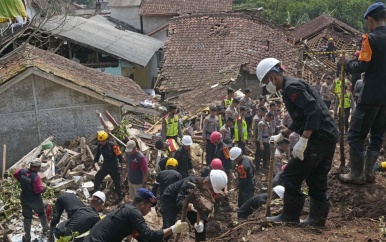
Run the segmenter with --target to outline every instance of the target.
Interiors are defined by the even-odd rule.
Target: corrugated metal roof
[[[103,52],[130,62],[144,67],[158,50],[163,47],[163,42],[151,37],[130,31],[124,31],[116,29],[114,27],[91,20],[80,17],[66,16],[68,17],[59,16],[50,18],[44,25],[43,29],[55,35],[66,38],[78,43],[78,44],[90,46]]]
[[[109,0],[108,7],[139,7],[141,4],[142,0]]]

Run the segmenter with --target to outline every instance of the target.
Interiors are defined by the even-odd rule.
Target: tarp
[[[3,22],[9,22],[7,21],[12,20],[16,17],[27,17],[27,13],[24,5],[22,1],[23,0],[0,0],[0,23]]]

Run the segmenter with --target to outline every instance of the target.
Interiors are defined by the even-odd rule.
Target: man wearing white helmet
[[[168,186],[164,193],[162,197],[161,206],[161,212],[163,219],[163,228],[167,228],[175,223],[177,219],[177,214],[182,211],[184,200],[189,194],[189,190],[194,188],[192,184],[195,184],[199,178],[192,176],[186,178],[173,184]],[[224,171],[220,170],[212,170],[208,177],[204,178],[204,184],[207,189],[212,193],[214,197],[224,189],[228,182],[227,176]],[[196,224],[197,218],[197,212],[194,208],[193,204],[191,202],[188,207],[188,211],[187,216],[191,224],[194,224],[195,232],[195,241],[206,241],[206,234],[205,225],[208,219],[208,214],[200,214],[200,222]],[[165,238],[166,241],[169,238]]]
[[[178,161],[178,165],[176,170],[181,174],[182,178],[185,178],[189,176],[189,173],[194,174],[195,174],[195,170],[193,169],[190,152],[190,148],[193,143],[191,136],[185,135],[182,139],[182,146],[176,151],[175,158]]]
[[[233,147],[230,151],[230,159],[235,162],[237,166],[238,180],[237,188],[238,192],[238,205],[239,209],[249,198],[253,197],[254,191],[254,179],[253,181],[255,171],[252,163],[248,157],[242,155],[242,151],[239,147]]]
[[[294,131],[302,136],[294,147],[293,152],[294,157],[288,164],[283,173],[285,180],[285,193],[283,201],[283,212],[279,216],[266,218],[274,222],[294,222],[299,223],[299,217],[303,208],[305,197],[301,190],[301,185],[304,179],[309,187],[310,203],[310,213],[307,219],[301,223],[317,226],[323,226],[328,215],[330,206],[326,196],[327,184],[327,175],[331,167],[336,144],[338,140],[338,132],[333,119],[330,115],[329,111],[321,99],[319,95],[314,92],[310,85],[300,79],[283,75],[284,68],[280,65],[280,61],[274,58],[265,58],[257,66],[256,73],[261,86],[266,86],[267,92],[274,93],[281,90],[284,103],[293,122],[289,127],[283,130],[277,135],[271,136],[270,141],[276,143],[282,140]]]
[[[56,238],[65,237],[70,236],[72,240],[71,241],[79,242],[83,240],[85,236],[81,236],[95,226],[94,225],[100,221],[100,217],[98,213],[101,209],[106,200],[106,197],[104,193],[100,191],[96,191],[92,196],[90,206],[82,207],[75,212],[72,217],[67,220],[62,222],[55,228],[54,233]],[[75,238],[79,236],[81,238]]]

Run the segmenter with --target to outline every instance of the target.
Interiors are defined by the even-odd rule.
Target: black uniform
[[[76,194],[65,192],[57,198],[55,204],[54,208],[53,217],[51,221],[51,227],[55,227],[60,221],[61,216],[64,210],[65,211],[67,212],[67,218],[70,219],[76,211],[80,208],[85,206],[83,202],[76,196]]]
[[[160,172],[157,175],[155,183],[153,185],[152,192],[156,197],[157,195],[158,187],[160,187],[160,198],[162,198],[162,196],[166,188],[170,185],[182,179],[182,177],[180,173],[174,170],[164,170]]]
[[[195,183],[197,178],[193,176],[188,177],[169,186],[168,186],[163,195],[161,202],[161,212],[163,219],[163,229],[167,228],[175,224],[177,220],[177,214],[182,211],[184,201],[185,197],[189,194],[188,190],[194,188],[190,183]],[[197,220],[197,213],[190,211],[187,213],[187,217],[191,224],[195,224]],[[203,233],[197,233],[195,230],[195,241],[206,241],[206,232],[205,227]],[[208,218],[208,214],[200,214],[202,219],[206,224]],[[166,241],[169,238],[165,238]]]
[[[55,229],[55,237],[58,238],[66,236],[71,236],[73,232],[78,232],[80,235],[90,230],[94,225],[100,221],[100,217],[97,211],[91,206],[82,207],[77,210],[71,218],[59,224]],[[76,242],[79,241],[83,241],[83,238],[73,240]]]
[[[253,213],[253,212],[264,204],[266,204],[267,198],[267,193],[264,193],[256,195],[255,196],[247,200],[239,209],[237,213],[237,215],[238,219],[242,219],[243,220]]]
[[[90,234],[86,237],[85,242],[120,242],[127,236],[131,235],[138,241],[145,241],[152,242],[163,241],[163,230],[153,230],[149,228],[144,219],[140,211],[132,202],[120,208],[115,210],[107,215],[91,229]]]
[[[303,197],[301,190],[301,184],[305,178],[309,189],[309,195],[316,200],[322,201],[326,201],[327,179],[327,175],[331,167],[336,144],[338,140],[338,132],[335,124],[326,106],[321,99],[319,95],[315,93],[309,85],[300,79],[289,77],[284,77],[283,82],[283,101],[293,121],[293,123],[287,128],[301,135],[304,130],[314,130],[309,138],[307,147],[304,153],[304,160],[294,159],[290,160],[283,173],[285,180],[285,192],[295,197]]]
[[[226,174],[229,176],[230,171],[232,168],[232,163],[229,156],[229,147],[223,142],[220,143],[220,144],[216,146],[215,153],[215,158],[217,158],[221,160],[222,162],[223,168]]]
[[[185,178],[189,176],[189,170],[193,169],[191,158],[190,149],[185,149],[182,147],[181,147],[176,151],[175,158],[178,162],[178,165],[176,170],[182,175],[182,178]]]
[[[240,208],[246,201],[252,197],[253,197],[254,191],[254,168],[252,163],[249,158],[248,159],[245,155],[240,162],[237,167],[238,177],[238,183],[237,187],[239,192],[238,197],[238,207]]]
[[[122,193],[120,183],[120,177],[118,165],[118,160],[122,165],[123,161],[122,155],[120,154],[119,147],[112,142],[108,140],[104,146],[100,143],[98,144],[97,151],[95,155],[94,162],[98,162],[101,154],[104,160],[103,165],[97,173],[95,177],[94,186],[94,191],[98,191],[100,186],[105,176],[110,175],[113,181],[115,188],[116,193],[122,197]]]
[[[367,53],[366,54],[371,56],[370,60],[363,58],[365,50],[362,50],[359,60],[353,60],[346,63],[345,68],[350,72],[357,72],[361,73],[365,72],[365,77],[363,81],[363,86],[358,99],[356,107],[352,114],[350,126],[348,133],[348,141],[350,148],[350,153],[353,152],[357,153],[365,151],[364,142],[370,130],[370,138],[369,151],[378,153],[380,151],[383,140],[383,135],[386,128],[386,97],[385,99],[386,88],[386,26],[376,27],[374,31],[368,34],[368,42],[373,54]]]

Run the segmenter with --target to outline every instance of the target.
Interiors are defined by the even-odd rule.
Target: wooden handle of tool
[[[271,209],[270,211],[272,196],[273,182],[273,178],[274,160],[274,151],[275,147],[273,143],[270,143],[270,165],[269,169],[268,186],[268,193],[266,207],[266,215],[267,217],[271,216]]]

